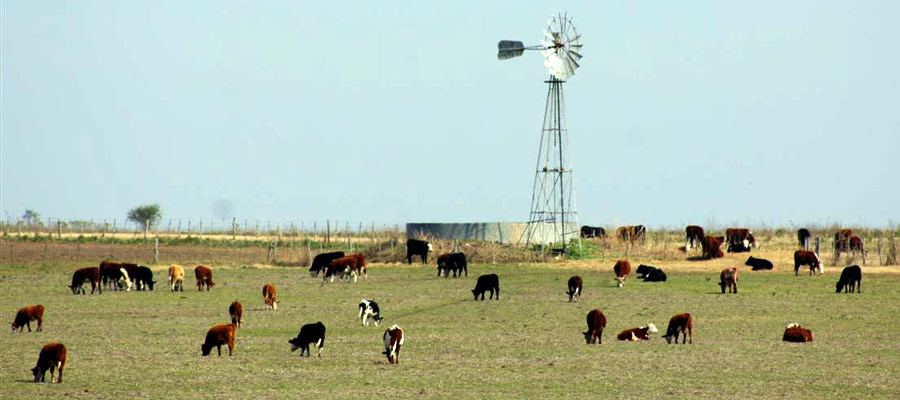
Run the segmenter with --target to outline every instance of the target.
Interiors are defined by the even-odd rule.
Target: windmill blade
[[[524,46],[523,42],[519,41],[505,40],[501,40],[498,44],[498,50],[503,51],[512,51],[523,50]]]
[[[505,60],[518,57],[522,55],[524,53],[524,49],[520,49],[518,50],[499,50],[497,56],[499,60]]]

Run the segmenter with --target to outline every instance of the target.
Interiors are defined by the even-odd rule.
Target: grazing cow
[[[92,295],[97,288],[98,293],[102,294],[102,287],[100,275],[100,269],[97,267],[87,267],[76,270],[73,274],[70,288],[74,294],[80,293],[85,294],[83,286],[85,280],[90,281],[92,288]]]
[[[632,328],[624,330],[617,335],[617,340],[624,341],[634,341],[649,340],[649,333],[658,333],[658,330],[653,323],[649,323],[648,325],[636,328]]]
[[[667,334],[662,338],[665,338],[668,344],[671,344],[673,339],[676,345],[678,342],[679,333],[685,336],[682,341],[682,345],[689,338],[692,345],[692,330],[693,328],[692,317],[690,313],[684,313],[682,314],[678,314],[671,317],[667,329]]]
[[[432,244],[425,241],[414,239],[409,239],[407,242],[407,254],[406,259],[409,265],[410,264],[413,256],[420,256],[423,264],[427,264],[428,253],[433,250]]]
[[[696,225],[690,225],[685,228],[685,247],[688,252],[693,248],[702,245],[702,241],[705,236],[704,228]]]
[[[720,274],[720,285],[723,295],[726,291],[726,287],[730,293],[737,294],[738,288],[738,272],[737,268],[728,268],[722,270]]]
[[[301,348],[300,356],[302,357],[305,350],[307,358],[311,356],[309,345],[315,343],[318,350],[318,357],[322,358],[326,328],[322,322],[318,322],[314,324],[306,324],[302,326],[300,331],[296,337],[288,341],[291,345],[291,352]]]
[[[773,270],[773,263],[765,259],[757,258],[750,256],[745,263],[745,265],[750,266],[753,271],[762,270]]]
[[[784,332],[782,340],[786,342],[799,343],[804,343],[813,341],[811,330],[803,328],[797,323],[788,324]]]
[[[386,330],[383,336],[383,342],[385,350],[382,354],[386,355],[390,364],[395,364],[399,363],[399,359],[400,351],[405,339],[404,330],[395,324]]]
[[[125,264],[119,263],[115,263],[108,261],[104,261],[100,263],[99,269],[100,277],[104,285],[112,285],[114,290],[118,291],[123,285],[126,291],[130,291],[132,286],[132,282],[129,277],[129,274],[125,267]]]
[[[202,291],[203,286],[205,285],[208,292],[215,284],[213,281],[212,272],[211,268],[206,266],[200,265],[195,268],[195,276],[197,281],[197,285],[198,291]]]
[[[357,272],[358,274],[359,266],[358,268],[359,259],[352,255],[336,259],[331,262],[323,275],[323,281],[328,280],[333,283],[335,275],[340,274],[342,279],[348,272],[354,279]]]
[[[862,275],[861,268],[857,265],[851,265],[853,266],[848,266],[843,269],[840,277],[836,285],[836,293],[840,293],[841,291],[853,293],[855,291],[861,294],[861,281]]]
[[[135,270],[135,272],[133,276],[136,287],[136,290],[145,290],[145,288],[149,288],[150,291],[153,291],[153,287],[156,282],[153,278],[153,273],[151,269],[145,266],[138,266]]]
[[[182,267],[178,265],[172,264],[168,270],[168,275],[170,283],[171,291],[183,291],[183,286],[185,277],[185,273]]]
[[[330,263],[335,259],[344,257],[345,253],[341,251],[324,253],[316,255],[309,269],[310,275],[312,277],[317,277],[320,271],[325,271]]]
[[[474,296],[474,300],[478,300],[479,295],[481,296],[481,300],[484,301],[484,292],[490,291],[490,300],[493,300],[495,291],[496,291],[496,299],[499,300],[500,289],[499,284],[499,277],[495,274],[490,274],[488,275],[483,275],[479,276],[476,283],[476,287],[472,291]]]
[[[219,357],[221,354],[221,347],[224,343],[228,348],[228,355],[232,356],[235,345],[235,338],[236,326],[233,324],[224,324],[211,327],[208,331],[204,342],[201,346],[202,356],[208,356],[210,353],[213,347],[217,348]]]
[[[371,317],[376,327],[383,318],[380,313],[380,309],[378,304],[374,300],[362,299],[358,306],[359,310],[359,317],[363,326],[368,326],[368,318]]]
[[[243,309],[242,304],[238,301],[233,301],[229,306],[228,311],[231,318],[232,323],[236,328],[240,328],[242,325],[242,315]]]
[[[569,278],[567,284],[568,290],[566,293],[569,297],[569,302],[578,302],[582,294],[583,286],[583,279],[579,276],[573,276]]]
[[[721,249],[721,245],[724,243],[725,237],[723,236],[713,237],[715,236],[705,236],[702,242],[702,250],[703,256],[709,259],[720,258],[725,256]]]
[[[458,252],[460,253],[445,253],[439,256],[437,262],[438,267],[437,270],[437,276],[439,276],[443,273],[444,277],[449,277],[450,272],[453,271],[453,277],[461,277],[464,272],[467,277],[467,259],[464,253]]]
[[[587,319],[588,330],[582,333],[587,344],[593,344],[598,342],[602,345],[602,331],[605,329],[607,322],[605,315],[598,309],[592,309],[587,315],[586,321]]]
[[[664,282],[667,280],[667,276],[663,270],[657,268],[649,267],[653,268],[650,272],[646,274],[643,278],[644,282]]]
[[[66,361],[67,350],[65,345],[61,343],[55,342],[44,345],[40,352],[36,366],[31,370],[34,378],[34,382],[45,382],[46,371],[49,370],[51,375],[50,383],[53,383],[53,378],[55,371],[57,374],[57,383],[61,385],[63,372]]]
[[[817,272],[823,275],[823,269],[818,257],[813,251],[796,250],[794,254],[795,268],[795,276],[800,274],[799,273],[800,266],[809,266],[810,270],[810,275],[813,275]]]
[[[280,302],[276,298],[277,291],[274,285],[270,283],[266,283],[262,289],[262,293],[266,307],[266,309],[270,309],[276,312],[277,308],[277,304]]]
[[[357,258],[357,269],[356,273],[357,276],[362,275],[367,280],[367,265],[365,255],[362,253],[357,253],[350,256]],[[357,279],[354,277],[354,281]]]
[[[604,228],[600,227],[593,227],[585,225],[581,227],[580,232],[581,238],[585,239],[592,238],[602,238],[606,237],[606,233]]]
[[[798,239],[801,250],[809,250],[811,234],[810,231],[805,228],[800,228],[797,232]]]
[[[631,271],[631,265],[628,261],[624,259],[619,259],[614,266],[615,279],[617,282],[617,287],[623,287],[625,280]]]
[[[17,331],[21,332],[26,326],[29,332],[31,332],[30,322],[33,320],[37,320],[36,332],[42,332],[42,323],[44,310],[44,306],[39,304],[40,305],[29,305],[21,308],[17,312],[13,322],[10,324],[13,332]]]
[[[128,263],[120,263],[120,267],[124,269],[130,279],[132,283],[132,287],[136,290],[139,290],[138,283],[135,278],[137,273],[138,268],[138,264]]]

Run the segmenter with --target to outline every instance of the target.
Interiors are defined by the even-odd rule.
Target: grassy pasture
[[[609,260],[590,260],[560,264],[473,264],[468,279],[436,278],[434,266],[372,265],[367,282],[324,284],[296,268],[214,267],[216,286],[211,292],[197,293],[190,270],[185,292],[171,294],[163,284],[153,292],[105,292],[101,295],[73,296],[67,287],[73,270],[82,264],[62,262],[0,265],[0,302],[7,324],[20,306],[41,303],[47,307],[44,333],[0,333],[0,397],[7,399],[49,397],[96,398],[366,398],[385,395],[400,398],[600,398],[720,398],[724,397],[835,398],[900,398],[900,333],[894,327],[900,316],[900,278],[893,269],[864,268],[863,294],[834,294],[838,268],[826,268],[826,276],[794,276],[783,255],[772,253],[776,271],[753,273],[742,267],[739,295],[720,295],[716,281],[720,267],[740,264],[745,256],[730,255],[717,261],[656,263],[668,272],[669,282],[656,284],[629,279],[624,288],[616,288]],[[663,331],[671,314],[690,311],[695,317],[694,345],[667,345],[657,334],[650,342],[624,343],[613,340],[619,330],[653,322]],[[359,327],[355,307],[362,297],[378,300],[388,323],[399,323],[408,335],[398,365],[389,365],[381,353],[383,327]],[[209,326],[227,322],[227,305],[236,298],[245,305],[245,327],[239,330],[235,355],[201,357],[199,347]],[[69,356],[63,385],[32,384],[30,373],[42,344],[60,340],[68,346]],[[299,358],[287,344],[303,324],[322,321],[327,328],[324,358]],[[479,273],[500,274],[502,292],[500,301],[474,302],[470,291]],[[586,346],[581,333],[586,329],[585,316],[592,307],[603,310],[609,321],[602,346]],[[816,342],[800,345],[780,342],[785,323],[798,322],[812,330]],[[580,304],[568,303],[564,293],[567,277],[577,274],[585,278],[585,294]],[[268,281],[279,287],[279,311],[265,312],[260,289]],[[161,284],[164,266],[154,268]]]

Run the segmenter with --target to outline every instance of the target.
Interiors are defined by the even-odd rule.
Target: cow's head
[[[149,281],[146,283],[150,291],[153,291],[154,284],[156,283],[155,279],[154,281]]]
[[[625,277],[617,277],[615,278],[617,282],[617,287],[621,287],[620,288],[624,286]]]
[[[34,378],[34,382],[39,382],[40,380],[40,376],[44,373],[39,366],[35,366],[35,367],[31,369]]]
[[[79,290],[81,287],[82,286],[71,285],[69,287],[73,294],[78,294]]]
[[[14,321],[13,323],[12,321],[11,326],[12,331],[16,331],[19,327],[19,325],[18,327]]]
[[[657,333],[659,332],[655,325],[653,323],[649,323],[647,327],[647,333]]]
[[[677,338],[677,333],[671,334],[672,333],[668,333],[662,337],[666,340],[667,344],[671,344],[673,339],[674,338],[672,337]]]
[[[786,329],[797,328],[801,327],[800,326],[800,324],[796,323],[790,323],[786,325]]]
[[[591,331],[590,330],[588,331],[583,332],[583,335],[586,342],[586,344],[591,344],[593,336]]]
[[[299,347],[300,349],[300,342],[299,338],[295,338],[288,341],[291,345],[291,351],[296,351]]]
[[[213,346],[212,345],[208,346],[206,345],[208,344],[204,343],[202,345],[201,343],[201,348],[202,356],[208,356],[210,353]]]
[[[429,251],[433,251],[433,245],[431,243],[427,243],[428,252]]]

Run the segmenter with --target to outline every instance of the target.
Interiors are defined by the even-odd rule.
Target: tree
[[[26,224],[31,226],[34,225],[41,225],[41,215],[37,211],[30,209],[26,209],[24,214],[23,214],[22,218]]]
[[[148,205],[144,205],[138,206],[130,210],[127,215],[128,220],[135,222],[143,228],[145,236],[151,227],[156,224],[161,220],[162,214],[161,208],[159,204],[150,204]]]

